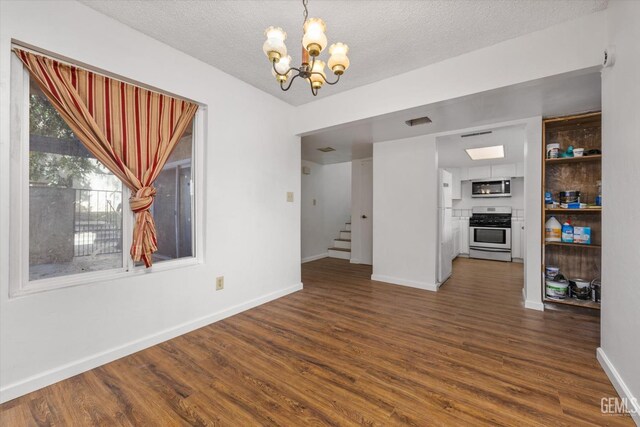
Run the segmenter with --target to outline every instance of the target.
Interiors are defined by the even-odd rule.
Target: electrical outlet
[[[221,276],[216,278],[216,290],[223,290],[224,288],[224,276]]]
[[[293,202],[294,200],[294,193],[292,192],[287,192],[287,202]]]

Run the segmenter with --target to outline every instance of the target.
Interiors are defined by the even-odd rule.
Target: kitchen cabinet
[[[463,254],[468,255],[469,253],[469,218],[465,218],[461,217],[458,221],[459,229],[459,254]]]
[[[460,180],[463,181],[467,181],[469,180],[468,173],[468,168],[466,167],[460,167],[459,170]]]
[[[461,183],[462,179],[461,178],[461,168],[446,168],[446,170],[452,174],[452,199],[457,200],[462,199]],[[465,169],[467,168],[462,168]]]
[[[516,164],[515,163],[511,164],[491,165],[491,178],[511,178],[516,176]]]
[[[483,166],[469,167],[468,170],[468,177],[467,175],[468,180],[484,179],[491,178],[491,165]]]
[[[520,259],[524,259],[524,247],[525,239],[524,224],[524,220],[519,218],[513,218],[512,221],[512,226],[511,230],[512,238],[512,258]]]
[[[452,222],[453,226],[453,257],[451,258],[456,258],[460,253],[460,223],[459,219],[455,218],[454,217]]]
[[[502,178],[524,178],[524,162],[516,163],[499,165],[479,166],[475,167],[447,168],[454,176],[454,182],[457,176],[460,182],[479,179]]]

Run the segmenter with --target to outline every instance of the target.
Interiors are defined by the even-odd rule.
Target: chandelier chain
[[[308,18],[308,10],[307,8],[308,0],[302,0],[303,5],[304,9],[303,16],[304,16],[303,25],[303,29],[305,24]]]

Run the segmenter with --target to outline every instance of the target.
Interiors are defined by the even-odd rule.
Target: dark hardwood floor
[[[455,260],[453,277],[436,293],[370,281],[371,268],[335,259],[324,259],[303,265],[304,290],[203,328],[1,405],[0,426],[44,425],[77,426],[94,425],[276,425],[295,426],[318,425],[537,425],[633,425],[631,418],[604,416],[600,414],[600,398],[617,395],[595,358],[599,339],[599,318],[570,312],[525,310],[521,304],[522,265],[463,259]]]

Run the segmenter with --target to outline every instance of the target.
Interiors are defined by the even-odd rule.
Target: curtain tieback
[[[153,218],[148,210],[152,204],[157,191],[151,186],[139,188],[134,195],[130,197],[130,205],[131,209],[136,215],[136,219],[134,227],[133,240],[130,253],[134,261],[143,261],[146,267],[150,267],[152,263],[152,253],[157,252],[157,242],[155,226]]]
[[[153,201],[156,194],[156,189],[150,185],[146,187],[142,187],[136,191],[136,193],[130,197],[130,206],[132,211],[136,213],[147,210],[151,207]]]

